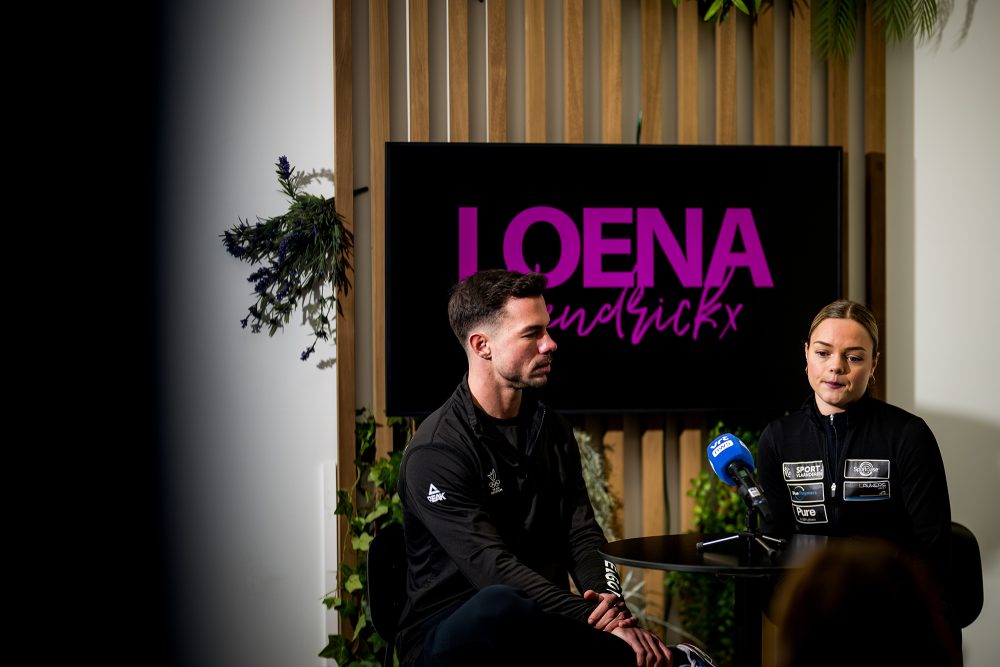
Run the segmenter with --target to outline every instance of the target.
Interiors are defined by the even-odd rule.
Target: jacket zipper
[[[831,441],[828,443],[827,452],[831,465],[830,469],[832,482],[830,487],[831,495],[831,499],[836,499],[836,469],[837,465],[836,448],[835,442],[837,435],[834,425],[834,415],[830,413],[829,418],[830,425],[829,434]]]

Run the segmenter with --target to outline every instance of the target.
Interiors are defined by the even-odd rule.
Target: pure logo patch
[[[797,522],[804,524],[819,524],[828,522],[826,509],[825,505],[819,504],[817,505],[793,505],[793,512]]]
[[[790,462],[784,462],[782,465],[783,474],[786,482],[805,480],[822,480],[824,476],[824,466],[822,460],[816,460],[814,461]]]
[[[434,484],[430,484],[428,493],[427,498],[429,502],[434,503],[445,499],[445,494],[438,489]]]
[[[879,459],[846,459],[844,474],[845,479],[889,479],[889,460]]]

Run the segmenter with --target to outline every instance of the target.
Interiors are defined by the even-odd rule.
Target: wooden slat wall
[[[468,0],[448,0],[448,53],[449,75],[449,141],[464,142],[469,140],[468,24]]]
[[[697,4],[693,2],[681,2],[676,12],[676,48],[678,143],[685,144],[697,144],[699,140],[699,79],[698,56],[698,29],[701,20],[698,15]]]
[[[545,23],[545,11],[544,0],[524,0],[525,26],[525,142],[546,142],[546,84]]]
[[[563,122],[564,128],[563,141],[567,143],[582,143],[584,139],[584,30],[583,17],[584,5],[583,0],[563,0]]]
[[[886,400],[886,393],[888,361],[885,342],[888,332],[886,294],[886,211],[885,198],[886,176],[885,133],[886,129],[885,108],[885,42],[879,31],[875,29],[870,2],[867,3],[864,21],[864,99],[865,201],[866,267],[866,301],[880,324],[880,357],[872,392],[875,397]]]
[[[737,106],[736,83],[737,64],[736,57],[736,23],[743,18],[736,11],[731,11],[729,19],[716,25],[715,34],[715,98],[716,102],[715,143],[721,145],[735,144],[737,140]]]
[[[789,36],[790,40],[789,59],[790,118],[789,123],[791,145],[808,145],[812,144],[811,81],[811,13],[808,4],[804,2],[793,3],[794,8],[789,19]]]
[[[662,48],[662,31],[661,2],[657,0],[642,0],[641,9],[641,95],[642,124],[641,144],[659,144],[662,140],[661,58]]]
[[[430,141],[434,114],[447,114],[447,141],[542,141],[634,143],[635,113],[642,112],[642,143],[739,143],[740,123],[751,122],[753,144],[810,145],[817,136],[848,151],[852,137],[849,99],[852,89],[849,63],[828,63],[825,76],[816,77],[808,3],[780,0],[753,21],[733,9],[727,22],[709,26],[700,19],[696,2],[685,0],[676,9],[666,0],[562,0],[560,12],[546,14],[545,0],[528,0],[515,4],[496,0],[474,5],[468,0],[406,0],[405,12],[389,13],[398,6],[388,0],[367,0],[367,39],[352,39],[352,1],[334,0],[335,178],[338,208],[351,226],[369,229],[371,259],[372,279],[340,298],[344,311],[337,324],[338,438],[341,487],[352,482],[355,408],[370,406],[377,418],[385,418],[384,311],[384,150],[394,109],[406,109],[405,137],[414,141]],[[700,415],[591,416],[579,424],[607,448],[611,490],[624,502],[615,523],[620,536],[691,530],[692,499],[685,493],[687,482],[703,468],[707,426]],[[885,46],[865,16],[863,86],[865,179],[866,297],[883,325],[883,346],[879,377],[885,378]],[[368,62],[368,91],[369,136],[354,135],[352,66],[356,58]],[[360,150],[369,153],[370,219],[353,220],[354,156]],[[356,335],[371,337],[372,396],[356,396]],[[740,109],[738,60],[743,39],[750,39],[753,56],[751,110]],[[546,78],[546,35],[561,35],[562,61],[552,71],[563,73],[559,85]],[[354,295],[370,299],[374,315],[370,331],[356,331]],[[405,85],[391,91],[393,59],[389,56],[394,49],[406,49]],[[447,71],[432,71],[428,44],[447,40]],[[825,88],[825,127],[817,129],[811,101],[817,85]],[[524,96],[508,94],[511,63],[524,65]],[[511,54],[509,24],[524,27],[523,51]],[[699,39],[713,39],[714,68],[703,67]],[[470,117],[470,91],[485,91],[480,117]],[[663,575],[645,573],[647,594],[655,598]],[[432,99],[435,85],[447,87],[448,106],[438,109]],[[389,43],[395,22],[405,24],[406,43]],[[431,10],[442,7],[447,19],[442,25],[430,25]],[[388,452],[392,442],[386,432],[378,437],[379,456]],[[676,117],[676,137],[663,127],[663,118]],[[704,91],[714,91],[714,108],[705,108]],[[651,613],[661,612],[663,599],[652,599]],[[596,50],[592,73],[587,73],[588,56]],[[486,54],[483,62],[469,60],[472,52]],[[470,30],[470,20],[483,21],[481,30]],[[473,33],[486,42],[470,48]],[[354,44],[368,44],[366,53],[356,53]],[[702,128],[714,128],[714,136],[705,139]],[[549,110],[560,106],[563,112],[550,119]],[[514,99],[523,100],[523,109],[512,109]],[[664,498],[676,499],[667,513]],[[588,119],[590,108],[600,116]]]
[[[848,183],[849,169],[848,157],[849,141],[849,78],[848,63],[838,58],[827,62],[827,105],[827,145],[844,148],[842,167],[842,177],[844,184]],[[841,294],[848,294],[848,253],[843,252],[841,261],[842,281]],[[844,249],[849,248],[849,228],[845,223],[842,228],[841,244]],[[842,220],[846,222],[848,205],[847,188],[842,192]]]
[[[774,16],[773,6],[767,4],[754,22],[752,42],[753,52],[753,141],[755,145],[771,145],[775,143],[775,95]]]
[[[600,14],[601,64],[601,139],[603,143],[620,143],[622,138],[622,110],[621,105],[623,72],[622,65],[621,8],[620,0],[601,0]]]
[[[409,102],[408,137],[410,141],[428,141],[430,132],[429,67],[428,0],[408,0],[407,9],[408,33]]]
[[[380,277],[385,275],[384,229],[385,219],[385,143],[389,138],[389,25],[387,0],[369,0],[368,24],[369,60],[369,119],[370,125],[369,148],[370,162],[369,167],[371,250],[371,276]],[[385,414],[386,380],[385,355],[375,355],[372,360],[373,378],[372,415]],[[371,342],[374,348],[385,343],[385,317],[374,317],[371,328]],[[376,450],[379,456],[386,456],[392,447],[391,431],[379,428],[376,432]],[[385,303],[385,280],[377,277],[371,284],[371,301],[374,307]]]
[[[352,15],[350,3],[338,2],[334,6],[333,20],[334,48],[334,149],[335,199],[337,209],[345,217],[345,226],[353,232],[356,228],[354,217],[353,187],[353,100]],[[356,404],[355,381],[355,296],[358,289],[338,295],[338,303],[341,307],[336,324],[336,350],[338,431],[338,475],[340,488],[350,488],[354,475],[355,410]],[[342,634],[350,636],[353,631],[349,619],[341,615],[339,628]],[[341,542],[349,533],[345,516],[341,516],[338,523],[338,533]],[[349,565],[354,565],[352,552],[341,548],[340,553]]]
[[[506,16],[507,6],[506,0],[490,0],[487,5],[487,108],[488,142],[503,142],[507,140],[508,129],[507,102],[508,98],[507,87],[507,20]]]

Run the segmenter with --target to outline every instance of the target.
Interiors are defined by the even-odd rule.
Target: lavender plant
[[[333,309],[342,314],[338,297],[349,292],[351,284],[347,273],[352,270],[353,235],[335,208],[335,199],[314,195],[303,190],[304,179],[297,175],[286,156],[281,156],[275,164],[279,183],[290,204],[286,213],[268,218],[257,217],[255,224],[243,219],[220,235],[230,255],[257,267],[247,278],[254,285],[253,300],[240,324],[255,334],[266,329],[270,337],[287,325],[296,309],[301,309],[303,318],[312,328],[313,342],[300,354],[304,362],[314,353],[318,340],[333,340],[336,318]]]

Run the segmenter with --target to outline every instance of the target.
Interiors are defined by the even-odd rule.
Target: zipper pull
[[[836,482],[832,482],[834,483],[831,483],[831,498],[836,498],[836,489],[837,485]]]

